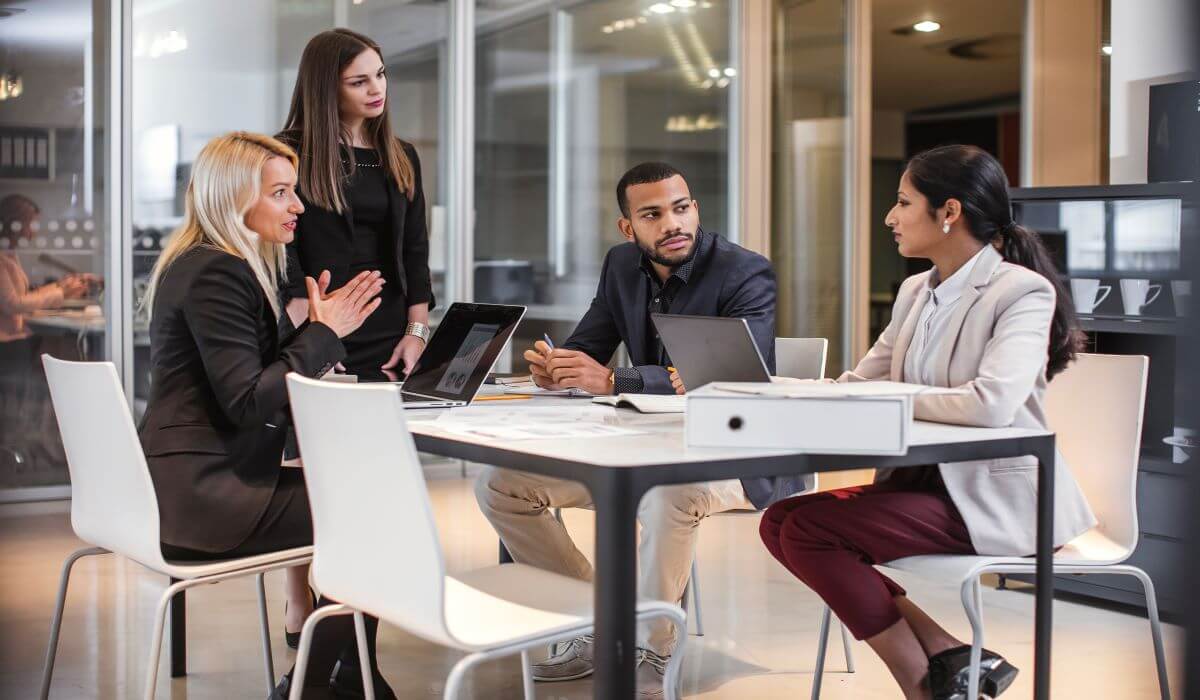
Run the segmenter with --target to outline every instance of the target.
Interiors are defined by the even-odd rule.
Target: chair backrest
[[[164,566],[161,550],[159,513],[156,495],[139,439],[114,365],[109,362],[73,362],[42,355],[52,401],[65,449],[72,488],[71,518],[74,531],[82,540],[126,556],[152,568]]]
[[[776,371],[777,376],[804,379],[824,379],[828,342],[826,338],[790,338],[778,337],[775,341]]]
[[[453,643],[444,620],[445,565],[421,465],[408,428],[398,387],[389,384],[358,385],[314,380],[292,373],[286,378],[313,519],[314,535],[313,577],[321,592],[346,604],[380,615],[416,634],[441,643]]]
[[[1049,427],[1055,431],[1058,450],[1070,468],[1098,520],[1098,528],[1115,543],[1131,550],[1137,545],[1138,529],[1136,502],[1136,484],[1148,372],[1147,356],[1080,354],[1077,360],[1050,382],[1046,394],[1046,408]]]

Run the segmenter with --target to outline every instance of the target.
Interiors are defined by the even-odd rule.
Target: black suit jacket
[[[274,312],[246,260],[209,247],[197,247],[181,255],[163,274],[153,304],[151,326],[151,392],[139,433],[159,501],[162,542],[215,554],[233,549],[247,538],[263,514],[276,487],[289,415],[285,375],[291,370],[310,377],[319,376],[344,357],[342,343],[330,328],[320,323],[306,324],[281,340]]]
[[[338,289],[348,281],[353,245],[353,214],[348,204],[341,213],[313,205],[300,190],[299,195],[306,210],[298,218],[295,240],[287,246],[288,269],[285,299],[307,297],[304,276],[316,278],[327,268],[331,274],[331,289]],[[392,236],[387,243],[393,269],[385,271],[386,278],[399,284],[408,306],[427,301],[431,310],[435,305],[428,262],[429,244],[420,160],[414,147],[406,142],[400,141],[414,168],[414,194],[412,200],[397,187],[387,187]],[[276,137],[299,152],[299,133],[285,130]]]
[[[730,242],[712,232],[700,232],[696,242],[697,250],[688,282],[679,289],[669,310],[673,314],[745,318],[770,371],[774,372],[774,342],[776,283],[771,263],[762,256]],[[641,250],[631,242],[616,246],[609,251],[602,266],[597,293],[585,315],[563,347],[583,351],[602,364],[608,363],[619,344],[624,341],[632,363],[643,376],[645,393],[673,393],[667,369],[648,353],[647,333],[655,333],[648,313],[652,284],[643,267]],[[748,498],[760,509],[803,488],[802,478],[781,477],[773,479],[759,478],[741,480]]]

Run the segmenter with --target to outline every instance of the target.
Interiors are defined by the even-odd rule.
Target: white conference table
[[[1051,621],[1053,588],[1052,568],[1053,472],[1055,465],[1055,436],[1048,431],[1014,428],[989,429],[916,422],[910,435],[910,448],[905,456],[805,454],[787,450],[687,447],[683,439],[683,414],[644,415],[629,409],[617,409],[611,418],[612,424],[642,430],[641,434],[607,438],[525,440],[503,444],[444,431],[435,420],[446,410],[417,410],[408,412],[410,430],[419,451],[582,482],[590,489],[596,513],[595,588],[595,698],[618,699],[633,698],[635,686],[635,610],[637,597],[636,522],[637,506],[647,490],[657,485],[871,468],[921,466],[935,463],[1026,456],[1038,458],[1038,486],[1035,625],[1035,699],[1049,698]],[[510,411],[526,405],[539,408],[588,405],[584,399],[537,398],[525,401],[476,402],[472,410],[485,406]]]

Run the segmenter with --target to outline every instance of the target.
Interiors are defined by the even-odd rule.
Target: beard
[[[644,244],[641,240],[637,240],[637,245],[645,257],[654,263],[673,269],[682,266],[693,259],[698,249],[695,232],[679,232],[661,240],[664,241],[680,235],[686,236],[692,241],[690,246],[685,252],[669,253],[659,249],[659,241],[652,245]]]

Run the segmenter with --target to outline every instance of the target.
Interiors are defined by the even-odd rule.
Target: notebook
[[[592,402],[617,407],[633,408],[644,414],[679,413],[684,413],[686,406],[686,396],[678,395],[624,393],[616,395],[594,396]]]

